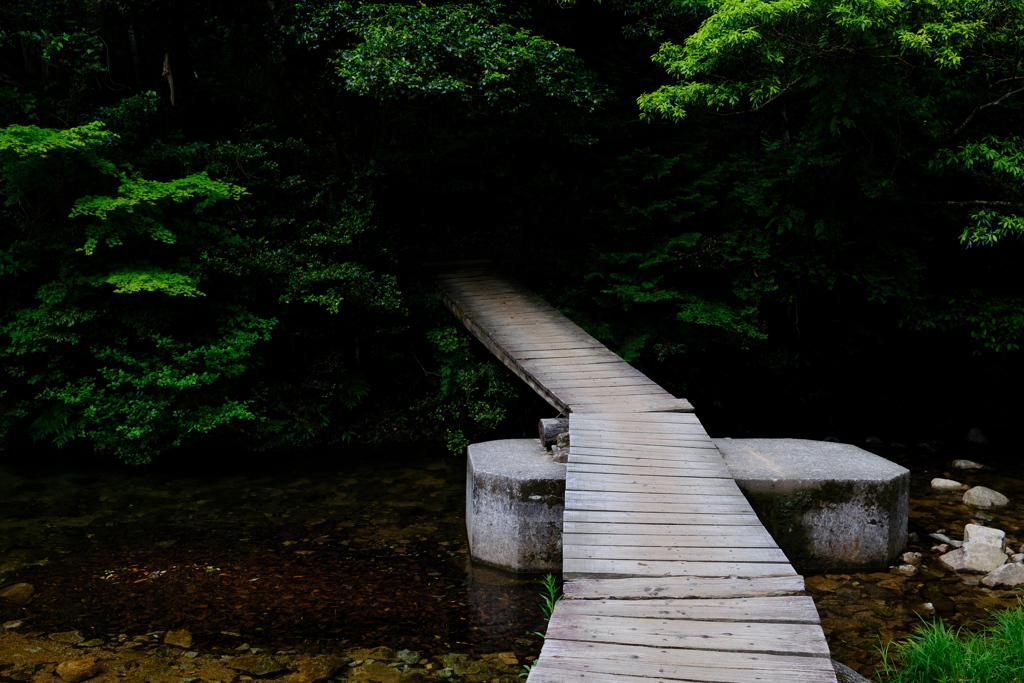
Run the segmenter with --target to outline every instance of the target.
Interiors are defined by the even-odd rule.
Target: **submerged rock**
[[[994,588],[998,587],[1009,588],[1024,585],[1024,565],[1016,563],[1007,563],[987,574],[981,581],[983,585]]]
[[[980,445],[987,445],[989,441],[988,437],[978,428],[971,428],[965,438],[968,442]]]
[[[985,465],[966,459],[957,459],[953,461],[951,466],[955,469],[983,469]]]
[[[268,655],[243,655],[224,662],[227,667],[233,669],[256,676],[261,676],[285,670],[278,662]]]
[[[929,534],[929,537],[942,543],[954,548],[958,548],[964,545],[962,541],[950,539],[949,537],[942,533],[935,533]]]
[[[343,666],[348,662],[348,658],[326,655],[302,658],[298,663],[298,671],[292,674],[286,679],[287,683],[319,683],[328,679]]]
[[[186,649],[191,648],[193,641],[193,635],[187,630],[173,630],[167,632],[163,642],[169,645]]]
[[[1004,550],[1005,546],[1005,533],[1001,530],[969,524],[965,528],[965,541],[961,547],[943,555],[938,559],[948,568],[957,572],[980,573],[988,573],[1005,564],[1007,560]]]
[[[1004,495],[987,487],[977,486],[968,490],[963,497],[963,501],[965,504],[980,508],[1003,507],[1009,503],[1009,499]]]
[[[900,557],[900,558],[904,564],[914,565],[918,565],[922,560],[922,554],[919,552],[904,552]]]
[[[62,662],[56,666],[56,674],[66,683],[79,683],[88,679],[98,674],[101,668],[95,656],[86,656]]]
[[[19,604],[27,602],[32,598],[35,592],[34,586],[27,583],[19,583],[3,588],[0,592],[0,598]]]

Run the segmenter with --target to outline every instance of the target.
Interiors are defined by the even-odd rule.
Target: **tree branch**
[[[1013,207],[1021,207],[1020,203],[1001,201],[977,200],[971,200],[969,201],[949,201],[945,202],[946,205],[955,206],[990,206]]]
[[[1017,93],[1024,91],[1024,87],[1018,89],[1009,91],[1001,97],[993,101],[979,106],[974,109],[967,118],[951,135],[951,137],[956,137],[962,130],[968,126],[973,119],[981,110],[1001,104],[1005,100],[1009,97]]]
[[[787,84],[779,93],[762,103],[747,110],[722,114],[717,114],[715,115],[723,117],[741,115],[751,113],[758,111],[783,95],[794,85],[804,78],[801,76]]]

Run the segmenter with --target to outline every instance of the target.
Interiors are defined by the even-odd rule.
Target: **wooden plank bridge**
[[[555,408],[569,416],[570,446],[566,484],[563,547],[564,599],[556,604],[539,660],[530,673],[528,683],[644,683],[677,681],[731,683],[833,683],[837,681],[812,599],[803,594],[803,581],[762,525],[730,475],[726,465],[686,400],[674,397],[524,287],[481,266],[438,268],[436,276],[445,303],[484,345]]]

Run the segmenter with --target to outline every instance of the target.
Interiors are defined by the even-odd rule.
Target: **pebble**
[[[951,466],[955,469],[983,469],[985,466],[979,463],[970,460],[962,459],[957,459],[952,462]]]
[[[0,597],[14,603],[19,604],[27,602],[32,598],[35,593],[34,586],[28,583],[17,583],[0,590]]]
[[[998,492],[983,486],[977,486],[966,491],[963,497],[963,501],[965,504],[980,508],[1003,507],[1009,503],[1009,499],[1004,495]]]
[[[56,674],[66,683],[78,683],[94,676],[100,671],[100,666],[97,662],[95,656],[86,656],[62,662],[56,666]]]
[[[962,546],[962,541],[958,541],[951,539],[943,533],[937,532],[935,533],[929,534],[929,537],[942,543],[954,548],[958,548]]]
[[[901,559],[904,564],[911,565],[918,565],[922,560],[922,554],[918,552],[906,552],[901,555]]]
[[[974,427],[976,428],[971,428],[965,438],[966,441],[980,445],[986,445],[990,442],[988,438],[981,429]]]
[[[916,575],[918,572],[918,567],[912,564],[904,564],[897,567],[897,572],[908,577]]]
[[[190,631],[186,630],[172,630],[167,632],[164,638],[164,643],[176,647],[187,649],[191,647],[193,642],[193,637]]]
[[[939,478],[935,478],[931,480],[931,488],[939,490],[946,490],[950,491],[963,490],[967,488],[967,486],[954,480]]]

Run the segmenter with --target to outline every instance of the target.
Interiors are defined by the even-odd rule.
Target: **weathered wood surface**
[[[436,276],[444,302],[472,333],[507,366],[553,406],[565,414],[576,412],[599,412],[605,409],[624,410],[628,412],[655,411],[692,411],[692,406],[686,401],[673,396],[631,366],[544,301],[510,279],[499,277],[481,267],[441,271]],[[635,380],[636,384],[623,384],[622,380]],[[627,391],[622,387],[641,387]]]
[[[647,683],[677,681],[728,683],[837,683],[813,601],[802,594],[804,583],[759,521],[688,402],[671,395],[535,295],[481,266],[443,272],[437,276],[445,302],[473,334],[507,366],[569,419],[570,444],[563,532],[564,599],[555,606],[539,661],[529,674],[529,683]]]

